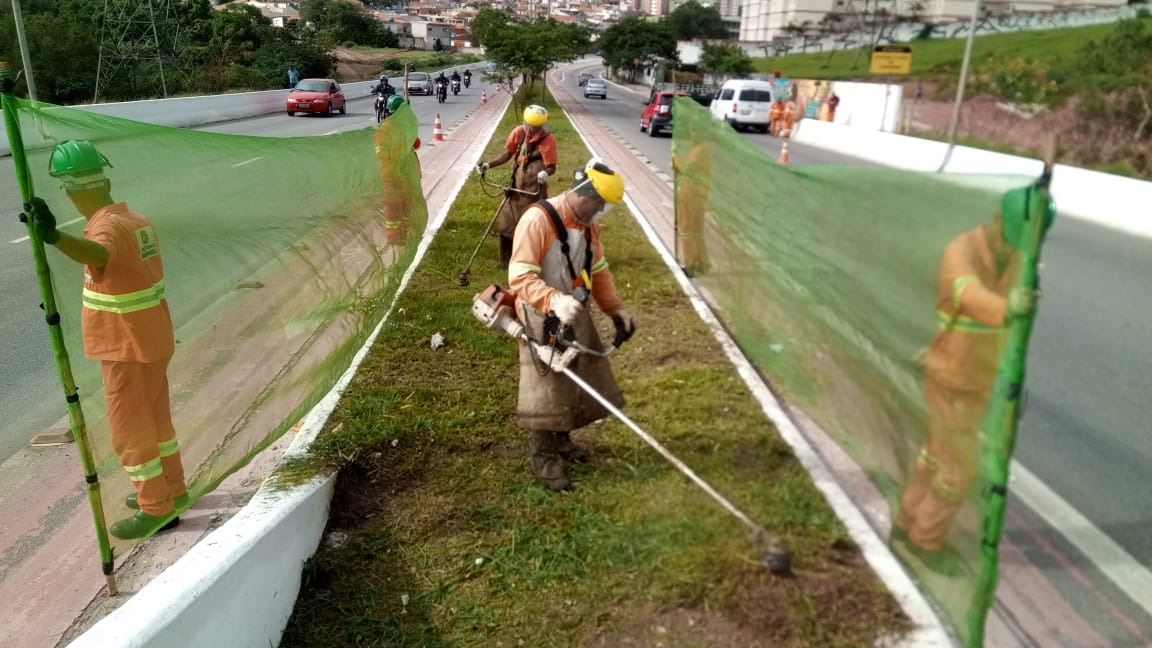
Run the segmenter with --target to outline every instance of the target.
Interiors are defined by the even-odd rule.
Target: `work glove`
[[[1035,312],[1039,295],[1038,291],[1030,289],[1018,287],[1013,287],[1009,293],[1007,300],[1007,318],[1010,319],[1028,316]]]
[[[630,314],[625,310],[621,309],[610,316],[615,327],[616,333],[612,346],[618,347],[631,338],[635,331],[635,324]]]
[[[56,226],[56,221],[55,217],[43,199],[34,196],[30,201],[30,209],[28,214],[41,240],[47,244],[55,244],[60,239],[60,234]]]
[[[549,177],[547,171],[541,170],[537,175],[538,184],[543,185],[547,183]]]
[[[565,294],[557,294],[551,300],[550,305],[550,309],[560,320],[562,324],[569,325],[573,324],[576,318],[583,308],[583,304],[573,297]]]

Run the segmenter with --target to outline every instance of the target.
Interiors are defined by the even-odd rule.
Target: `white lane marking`
[[[64,223],[58,225],[57,228],[62,228],[75,223],[83,221],[84,220],[83,216]],[[20,243],[29,240],[29,236],[26,236],[10,241],[11,245],[12,244]]]
[[[238,167],[243,166],[262,159],[262,155],[258,157],[254,158],[241,162],[231,165],[234,167]]]
[[[1010,489],[1040,517],[1085,555],[1097,569],[1146,612],[1152,616],[1152,573],[1132,556],[1016,460],[1012,460],[1011,473],[1014,483]]]
[[[336,134],[342,131],[338,130],[340,129],[336,129],[322,134],[325,136]]]

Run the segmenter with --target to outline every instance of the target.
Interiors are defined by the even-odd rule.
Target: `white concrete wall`
[[[1059,216],[1074,217],[1142,237],[1152,238],[1152,183],[1065,165],[1057,164],[1053,170],[1052,191]],[[947,144],[940,142],[812,120],[802,120],[794,137],[797,141],[898,168],[932,172],[937,171],[944,158]],[[956,174],[970,173],[1039,176],[1044,164],[1038,160],[966,147],[956,146],[945,171]]]

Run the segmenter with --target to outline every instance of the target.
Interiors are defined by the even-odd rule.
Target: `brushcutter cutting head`
[[[458,276],[456,280],[457,285],[461,287],[467,287],[470,282],[469,276],[470,272],[467,270],[461,272]]]
[[[759,552],[761,562],[773,575],[782,576],[792,576],[791,565],[791,554],[786,549],[782,540],[777,536],[758,526],[750,534],[750,541]]]

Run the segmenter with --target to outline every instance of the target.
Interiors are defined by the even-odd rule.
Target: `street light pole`
[[[961,69],[953,112],[948,138],[948,145],[942,162],[937,172],[943,172],[949,161],[954,148],[961,114],[961,108],[964,97],[966,83],[968,75],[975,33],[981,5],[981,0],[973,0],[973,6]]]
[[[38,101],[33,71],[29,51],[22,13],[20,0],[11,0],[13,14],[23,69],[23,73],[25,76],[29,99],[33,101]]]

